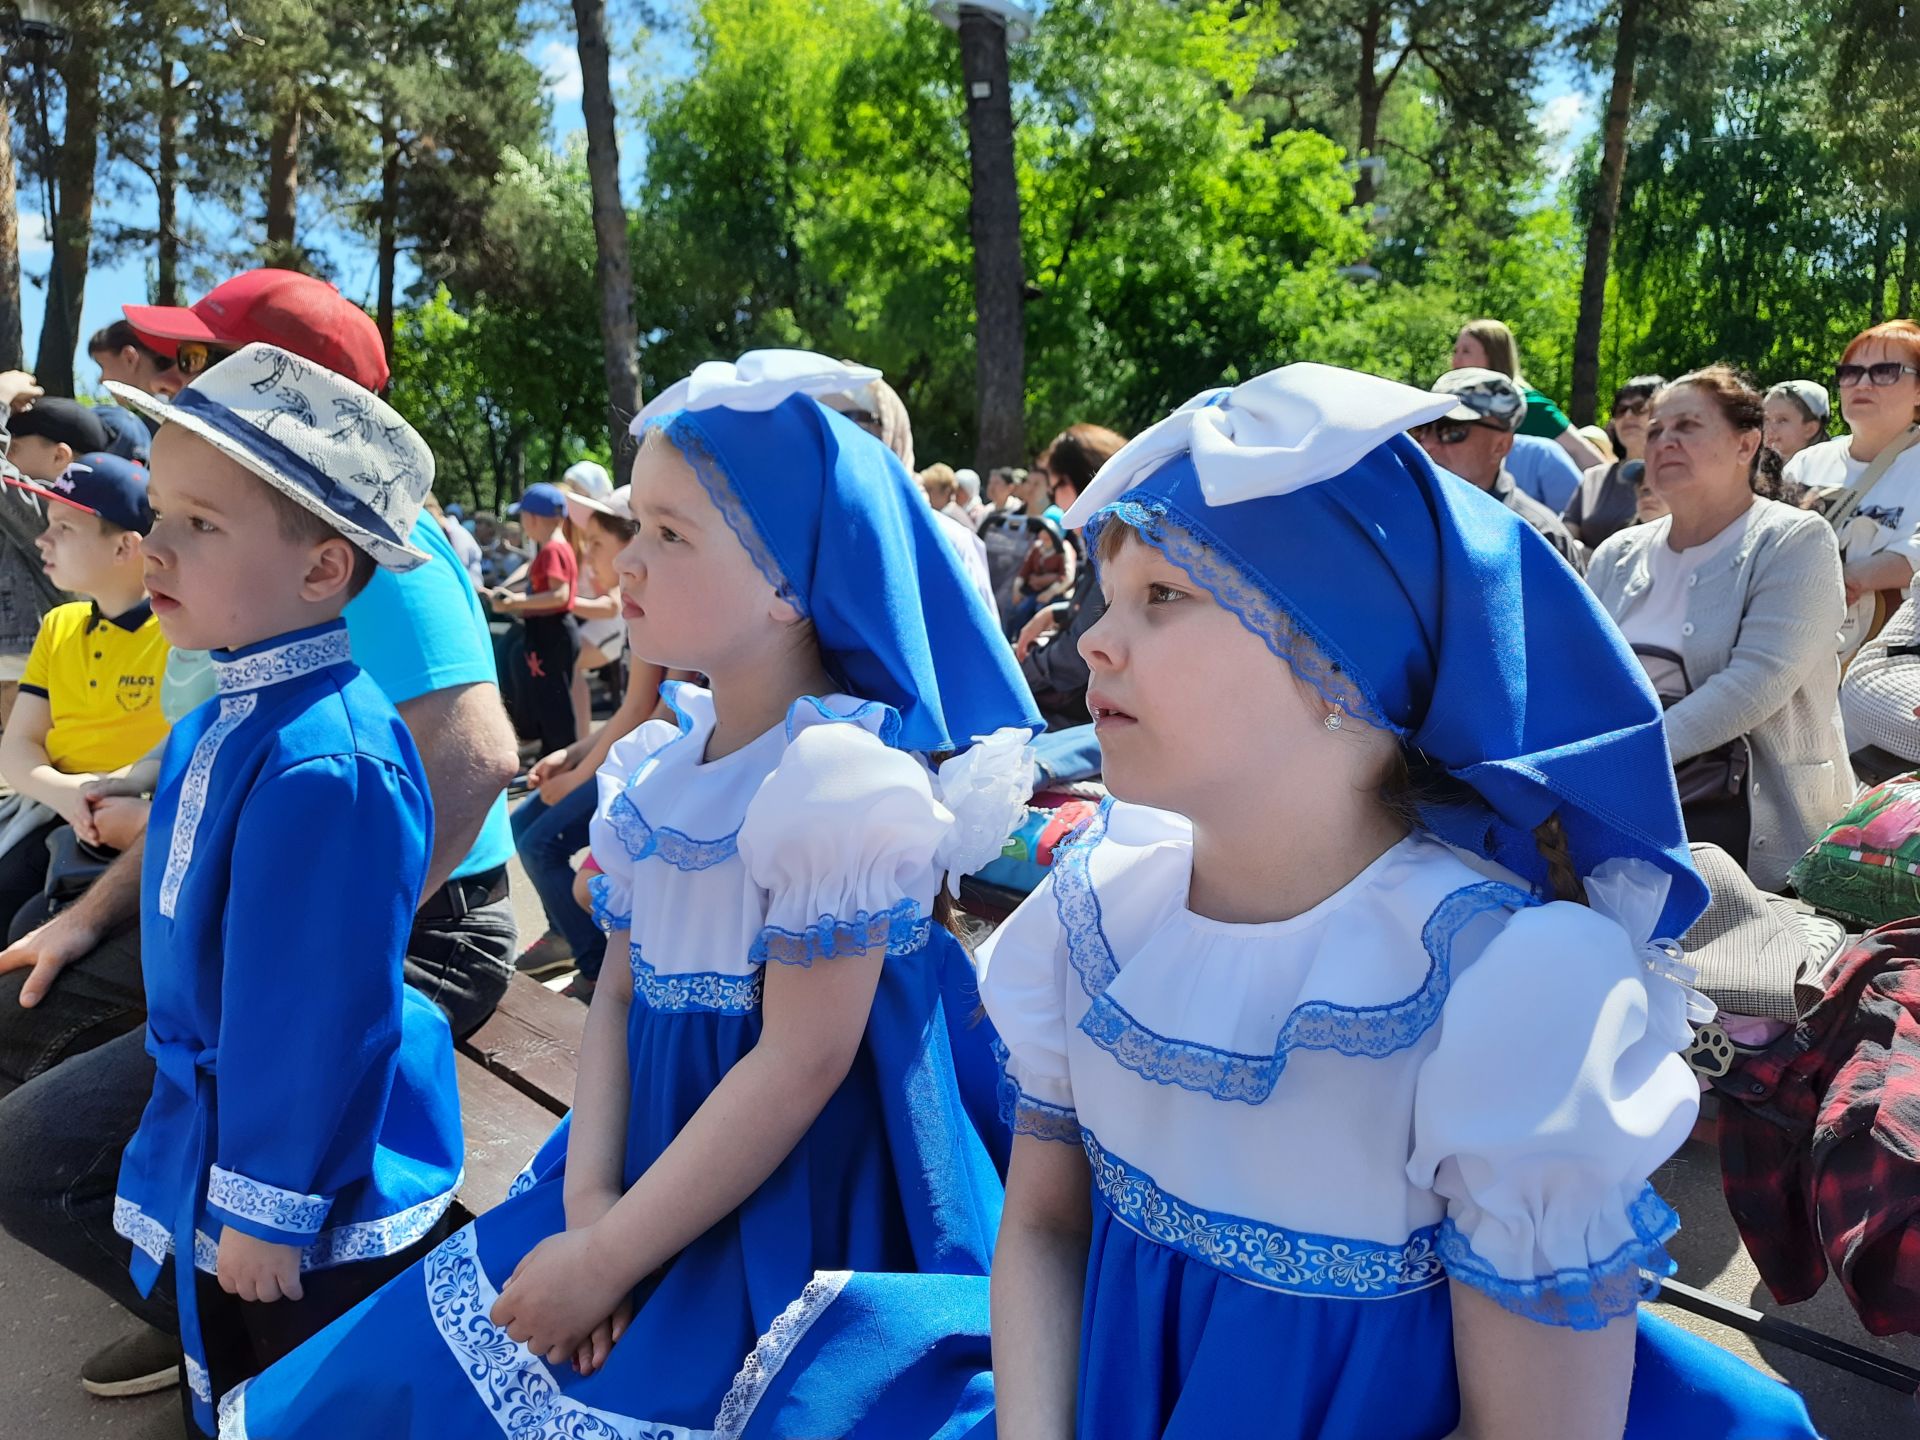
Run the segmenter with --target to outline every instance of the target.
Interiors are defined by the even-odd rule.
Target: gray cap
[[[1829,418],[1831,411],[1830,395],[1823,385],[1811,380],[1797,379],[1780,382],[1773,386],[1770,394],[1785,393],[1793,395],[1813,417],[1823,421]]]
[[[1518,431],[1525,418],[1527,407],[1525,396],[1512,378],[1491,369],[1470,367],[1448,371],[1431,386],[1434,393],[1456,397],[1458,404],[1440,419],[1465,422],[1484,422],[1512,433]]]

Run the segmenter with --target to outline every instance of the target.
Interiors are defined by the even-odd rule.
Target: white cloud
[[[580,61],[576,47],[562,40],[554,39],[548,41],[535,56],[535,61],[546,78],[549,90],[555,100],[562,102],[579,102],[583,94],[583,82]]]
[[[1597,118],[1589,97],[1579,92],[1567,91],[1555,95],[1536,108],[1534,118],[1543,135],[1546,162],[1551,178],[1556,181],[1565,177],[1571,169]]]
[[[18,244],[19,254],[22,259],[35,258],[50,254],[52,248],[44,217],[39,211],[21,211],[18,215]]]

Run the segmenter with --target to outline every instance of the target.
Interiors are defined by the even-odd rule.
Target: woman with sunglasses
[[[1562,520],[1575,538],[1591,550],[1619,530],[1636,522],[1638,488],[1644,474],[1648,414],[1652,396],[1666,381],[1659,375],[1635,376],[1615,392],[1607,434],[1619,458],[1611,463],[1590,468],[1563,513]]]
[[[1920,412],[1920,324],[1901,318],[1865,330],[1849,344],[1834,375],[1848,434],[1809,447],[1789,460],[1784,473],[1790,494],[1799,486],[1809,493],[1808,504],[1835,519],[1842,555],[1848,612],[1841,643],[1842,660],[1848,660],[1878,629],[1913,578],[1920,561],[1920,445],[1914,444]],[[1876,476],[1868,474],[1877,461],[1889,457]],[[1858,488],[1858,504],[1841,497]]]

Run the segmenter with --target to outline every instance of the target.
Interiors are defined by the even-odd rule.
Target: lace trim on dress
[[[1201,539],[1175,510],[1158,501],[1149,505],[1123,499],[1100,510],[1086,528],[1088,552],[1098,555],[1100,531],[1113,520],[1127,525],[1228,609],[1300,678],[1311,684],[1327,703],[1378,728],[1403,736],[1408,732],[1388,719],[1363,677],[1341,664],[1333,647],[1310,622],[1293,611],[1283,598],[1214,541]]]
[[[763,970],[757,969],[740,975],[717,972],[660,973],[643,957],[639,943],[630,943],[630,961],[635,994],[655,1011],[675,1013],[693,1011],[740,1015],[755,1013],[759,1009],[763,984]]]
[[[723,462],[713,454],[696,425],[684,412],[660,428],[681,453],[732,531],[741,542],[768,583],[774,587],[779,596],[805,615],[808,609],[794,586],[790,583],[760,531]]]
[[[990,1050],[998,1071],[997,1097],[999,1118],[1013,1134],[1029,1134],[1037,1138],[1079,1145],[1083,1132],[1074,1109],[1041,1100],[1022,1091],[1010,1072],[1011,1054],[1005,1043],[996,1035],[990,1041]]]
[[[888,909],[877,912],[861,910],[845,920],[825,915],[799,932],[770,925],[762,930],[749,951],[749,962],[759,967],[769,961],[806,967],[816,960],[864,952],[883,945],[888,957],[903,957],[919,950],[931,939],[932,921],[919,915],[918,903],[908,898]]]
[[[727,835],[710,839],[698,839],[671,827],[653,827],[641,814],[632,797],[632,783],[608,804],[606,819],[631,860],[636,862],[656,856],[675,869],[688,872],[704,871],[731,859],[737,852],[738,829]]]
[[[1091,853],[1104,836],[1112,809],[1108,800],[1082,835],[1057,848],[1054,878],[1056,908],[1067,936],[1069,959],[1092,1003],[1077,1027],[1123,1067],[1152,1081],[1210,1095],[1218,1100],[1260,1104],[1270,1095],[1294,1050],[1330,1050],[1354,1058],[1382,1058],[1416,1044],[1438,1019],[1451,987],[1451,945],[1465,925],[1493,911],[1537,904],[1533,896],[1512,886],[1490,880],[1461,888],[1440,903],[1422,931],[1430,965],[1420,986],[1406,997],[1379,1005],[1349,1006],[1321,1000],[1304,1001],[1287,1014],[1270,1053],[1245,1053],[1160,1034],[1140,1022],[1106,992],[1119,970],[1104,932],[1098,895],[1090,874]]]
[[[903,721],[898,709],[879,701],[858,702],[855,709],[843,714],[832,709],[822,698],[806,695],[797,699],[789,709],[785,722],[785,735],[790,744],[802,729],[799,722],[804,713],[803,707],[811,708],[822,721],[856,723],[867,729],[868,720],[877,720],[877,728],[870,730],[887,748],[896,748]]]
[[[719,1407],[713,1430],[714,1440],[739,1440],[758,1404],[796,1346],[823,1312],[839,1297],[852,1272],[817,1272],[797,1298],[777,1317],[746,1359]]]
[[[619,930],[631,929],[631,908],[625,913],[617,913],[613,908],[611,878],[603,872],[590,877],[589,890],[592,902],[591,914],[595,925],[605,933],[611,934]]]
[[[1385,1299],[1429,1288],[1444,1281],[1448,1274],[1435,1247],[1440,1225],[1419,1228],[1400,1245],[1317,1234],[1246,1218],[1209,1212],[1163,1190],[1152,1177],[1105,1150],[1089,1130],[1083,1140],[1096,1192],[1118,1222],[1148,1239],[1246,1283],[1287,1293],[1349,1299]]]
[[[1451,1218],[1442,1222],[1437,1247],[1450,1277],[1485,1294],[1510,1311],[1537,1322],[1578,1330],[1598,1330],[1614,1319],[1633,1314],[1641,1301],[1658,1292],[1658,1277],[1674,1274],[1677,1267],[1663,1247],[1681,1226],[1677,1215],[1648,1184],[1627,1210],[1634,1236],[1606,1257],[1587,1266],[1563,1269],[1524,1281],[1506,1279],[1479,1257]]]
[[[707,1440],[710,1433],[593,1408],[565,1394],[544,1362],[487,1318],[499,1295],[478,1261],[476,1237],[468,1225],[432,1251],[421,1266],[432,1322],[503,1435],[519,1440]]]

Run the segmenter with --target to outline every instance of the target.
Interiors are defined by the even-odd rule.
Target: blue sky
[[[1562,72],[1545,75],[1535,94],[1535,116],[1547,137],[1550,170],[1555,181],[1566,173],[1596,122],[1594,97],[1575,87],[1574,77]],[[527,49],[546,77],[554,111],[549,139],[558,144],[583,126],[580,69],[571,30],[538,33]],[[19,227],[23,273],[23,334],[28,365],[36,356],[45,298],[44,281],[50,252],[36,186],[21,185]],[[80,331],[81,339],[120,316],[122,305],[148,302],[151,279],[151,256],[136,256],[89,271]],[[302,238],[330,258],[339,287],[352,298],[370,305],[375,281],[375,258],[371,246],[337,226]],[[240,221],[215,207],[196,208],[190,195],[181,197],[189,220],[213,237],[232,236],[237,248],[242,242]],[[630,196],[641,167],[641,146],[631,124],[622,123],[623,175]],[[152,226],[154,210],[151,195],[137,205],[114,207],[102,199],[95,214]],[[82,390],[97,390],[98,370],[81,355],[77,364],[77,380]],[[616,52],[613,77],[617,95],[626,93],[627,69]],[[190,289],[184,299],[197,300],[199,292]],[[402,271],[402,286],[413,278]]]

